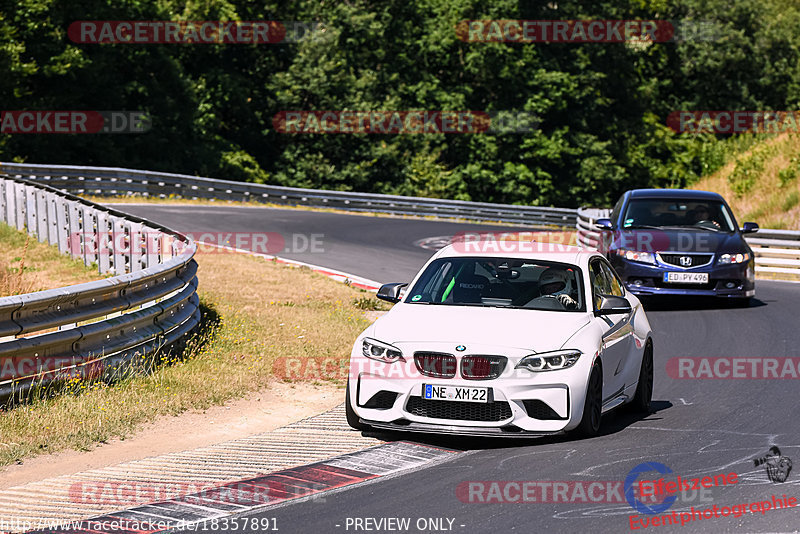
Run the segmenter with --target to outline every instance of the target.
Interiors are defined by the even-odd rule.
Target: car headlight
[[[393,363],[399,361],[405,361],[400,350],[394,346],[369,338],[365,338],[362,343],[362,351],[363,355],[369,358],[387,363]]]
[[[750,253],[739,253],[737,254],[723,254],[718,257],[717,263],[722,265],[744,263],[749,261],[751,257]]]
[[[575,364],[582,353],[577,350],[561,350],[524,356],[514,368],[525,369],[534,372],[557,370],[569,368]]]
[[[626,249],[617,249],[616,252],[619,256],[627,260],[636,262],[653,264],[655,265],[656,263],[654,254],[650,252],[639,251]]]

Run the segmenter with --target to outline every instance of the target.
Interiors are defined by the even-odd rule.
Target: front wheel
[[[354,429],[360,431],[364,431],[369,429],[370,427],[361,422],[359,417],[353,409],[351,404],[349,382],[348,383],[346,389],[346,396],[345,405],[346,419],[348,424]]]
[[[602,371],[599,363],[595,362],[592,367],[588,383],[582,419],[578,427],[574,430],[574,434],[579,437],[592,437],[597,435],[600,429],[602,412]]]
[[[630,404],[630,408],[634,411],[641,413],[650,413],[653,387],[653,348],[649,341],[644,350],[636,392]]]

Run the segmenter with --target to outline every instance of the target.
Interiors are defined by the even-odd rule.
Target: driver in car
[[[556,267],[551,267],[542,273],[539,279],[539,286],[540,296],[533,300],[550,299],[554,298],[559,301],[564,308],[568,310],[574,310],[578,308],[578,304],[569,294],[572,290],[571,278],[564,269]]]
[[[704,205],[700,204],[701,205],[696,206],[691,214],[693,219],[691,223],[696,224],[704,222],[708,222],[712,224],[718,228],[720,227],[719,223],[713,219],[708,208]]]

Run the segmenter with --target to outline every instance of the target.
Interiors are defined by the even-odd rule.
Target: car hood
[[[621,230],[614,240],[615,248],[629,248],[648,251],[653,250],[659,251],[711,253],[738,253],[747,251],[747,245],[740,234],[687,229],[663,228],[665,229],[651,229]]]
[[[386,343],[440,343],[494,345],[542,352],[561,348],[566,341],[590,322],[590,314],[583,312],[564,312],[460,306],[413,304],[400,303],[376,322],[368,335]]]

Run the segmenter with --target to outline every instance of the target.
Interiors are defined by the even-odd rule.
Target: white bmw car
[[[649,412],[653,385],[653,347],[650,324],[638,299],[627,291],[603,255],[563,245],[533,243],[479,251],[468,251],[466,246],[450,245],[436,253],[409,284],[386,284],[379,290],[378,297],[397,304],[358,337],[352,350],[346,398],[347,421],[352,427],[489,436],[528,436],[572,431],[585,437],[599,433],[602,414],[626,403],[640,412]]]

